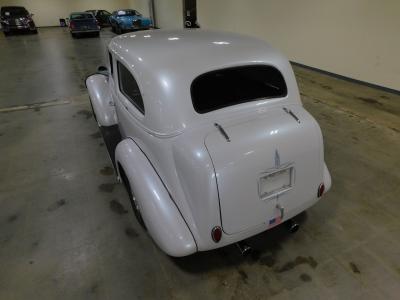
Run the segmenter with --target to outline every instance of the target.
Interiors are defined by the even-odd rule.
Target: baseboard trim
[[[355,83],[366,86],[372,88],[390,93],[397,95],[400,95],[400,91],[386,87],[371,83],[359,80],[327,71],[313,67],[296,62],[292,61],[290,61],[293,65],[315,71],[329,76],[343,80]]]

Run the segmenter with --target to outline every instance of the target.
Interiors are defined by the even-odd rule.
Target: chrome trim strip
[[[217,123],[214,123],[214,126],[216,126],[220,132],[225,138],[228,141],[226,142],[230,142],[231,141],[228,135],[225,131],[222,126]]]
[[[283,110],[287,113],[291,115],[299,124],[300,122],[300,121],[298,117],[289,109],[288,109],[285,107],[283,107]]]

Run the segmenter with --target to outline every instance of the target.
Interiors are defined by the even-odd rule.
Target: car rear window
[[[19,16],[24,16],[28,15],[28,11],[23,7],[2,7],[1,10],[1,15],[6,17]]]
[[[117,15],[120,16],[135,16],[137,14],[135,10],[119,10],[118,12],[117,10]]]
[[[117,61],[118,72],[119,82],[119,86],[120,90],[125,97],[143,114],[145,113],[145,110],[142,96],[138,85],[135,79],[130,71],[121,63]]]
[[[222,108],[256,100],[284,97],[287,95],[287,86],[281,72],[274,67],[263,65],[257,65],[253,66],[246,66],[223,69],[206,73],[196,78],[191,85],[191,93],[194,109],[199,113],[205,113]]]
[[[94,17],[92,13],[76,13],[71,15],[71,19],[75,20],[80,19],[93,19]]]

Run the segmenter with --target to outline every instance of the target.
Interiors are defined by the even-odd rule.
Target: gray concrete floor
[[[19,111],[0,113],[0,299],[273,299],[400,299],[400,96],[387,93],[322,75],[299,67],[295,68],[304,104],[319,122],[324,133],[326,161],[333,177],[333,188],[319,203],[299,217],[302,225],[298,233],[291,235],[279,227],[248,240],[255,250],[251,257],[241,258],[233,246],[180,259],[171,259],[158,250],[134,218],[127,195],[121,185],[116,184],[105,147],[91,114],[83,79],[105,60],[105,44],[114,35],[105,29],[100,38],[73,39],[62,28],[40,29],[38,35],[0,37],[0,108],[46,102],[59,105],[44,107],[34,105]]]

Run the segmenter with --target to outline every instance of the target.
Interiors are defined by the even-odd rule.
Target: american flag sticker
[[[269,220],[268,228],[271,228],[278,225],[282,222],[282,218],[280,216]]]

